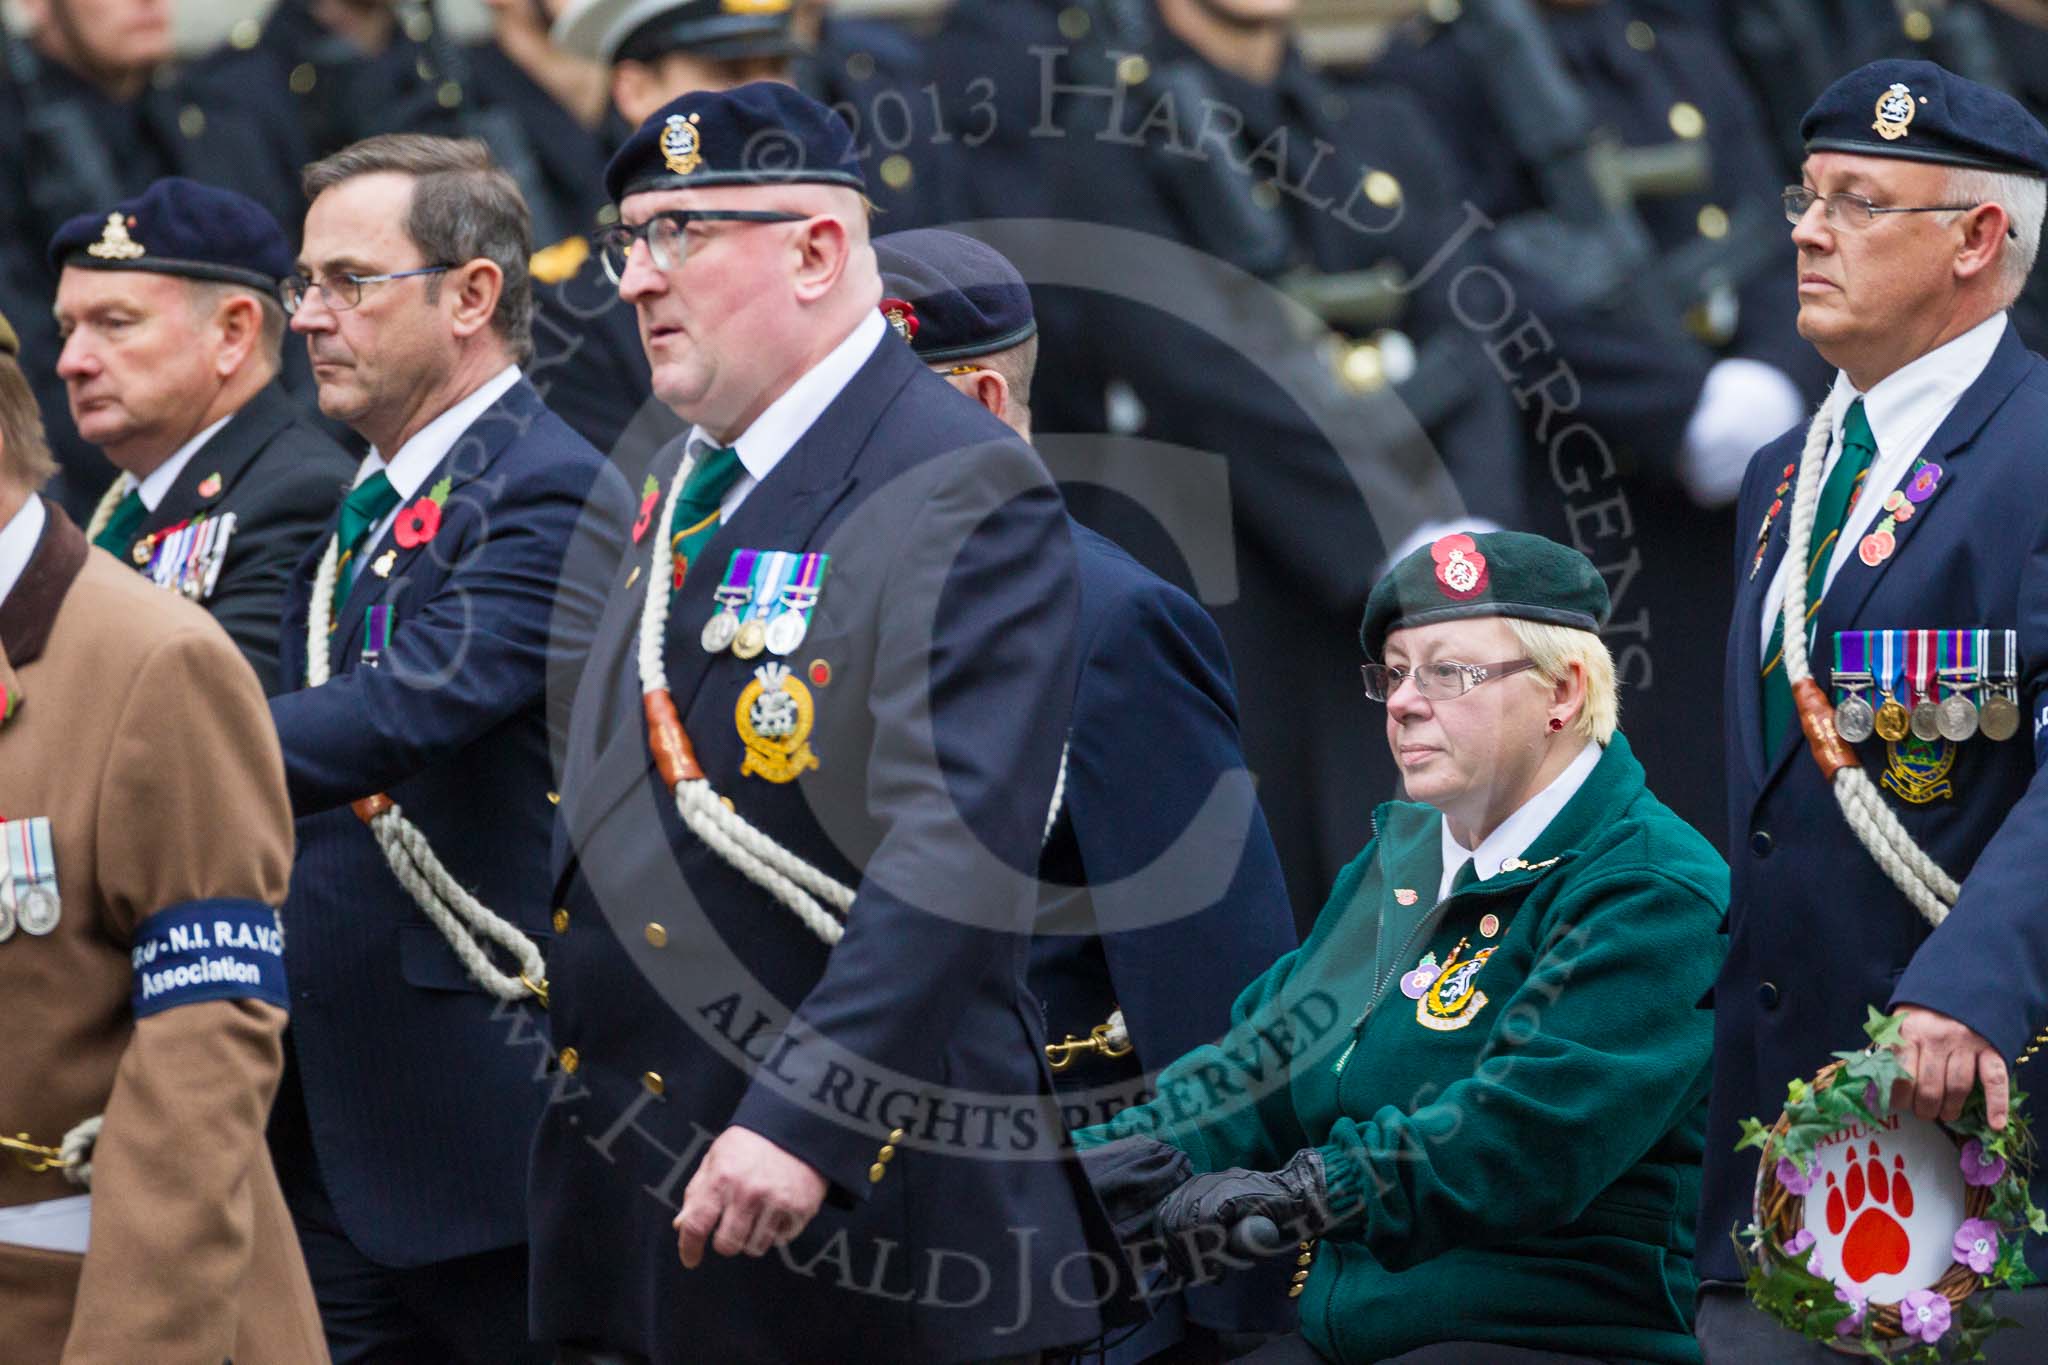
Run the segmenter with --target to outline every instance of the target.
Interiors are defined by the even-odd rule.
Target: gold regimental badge
[[[744,15],[771,15],[785,13],[791,9],[794,0],[722,0],[721,9],[725,14]]]
[[[1488,997],[1475,988],[1474,978],[1496,949],[1490,947],[1479,950],[1473,957],[1461,961],[1454,952],[1430,986],[1417,1001],[1416,1017],[1423,1026],[1437,1031],[1454,1031],[1468,1026],[1488,1002]]]
[[[1917,109],[1916,100],[1905,84],[1894,82],[1878,99],[1875,106],[1875,121],[1871,127],[1887,141],[1895,141],[1906,136]]]
[[[109,214],[99,240],[86,248],[87,254],[98,259],[115,260],[133,260],[145,255],[145,247],[131,237],[129,231],[132,221],[115,212]]]
[[[671,171],[678,175],[690,175],[702,165],[701,140],[698,127],[699,115],[692,113],[686,117],[680,114],[668,116],[659,143],[664,162]]]
[[[814,702],[809,690],[784,663],[769,663],[755,669],[755,677],[739,695],[735,710],[736,727],[746,749],[741,766],[741,775],[754,775],[776,784],[791,782],[805,770],[819,767],[819,760],[807,742],[814,724]]]

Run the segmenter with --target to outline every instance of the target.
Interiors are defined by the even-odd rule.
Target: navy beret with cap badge
[[[1361,642],[1369,659],[1380,659],[1387,635],[1393,631],[1458,619],[1508,617],[1597,632],[1611,609],[1606,581],[1586,555],[1545,537],[1520,531],[1447,534],[1409,554],[1383,576],[1369,596],[1361,628]]]
[[[61,226],[49,244],[48,257],[53,272],[67,267],[148,272],[243,286],[271,293],[294,268],[293,250],[276,220],[261,204],[241,194],[178,176],[153,181],[140,195],[70,219]]]
[[[2048,178],[2048,129],[2012,96],[1956,75],[1931,61],[1894,59],[1868,63],[1835,81],[1819,97],[1801,121],[1801,134],[1807,153],[1830,152],[1882,156]]]
[[[918,229],[884,235],[872,241],[883,282],[882,313],[922,361],[942,363],[998,353],[1023,343],[1038,331],[1030,292],[1020,273],[1003,254],[974,238],[943,229]]]
[[[692,91],[653,113],[615,153],[605,170],[606,191],[615,203],[637,193],[718,185],[831,184],[866,192],[852,131],[839,114],[789,86],[760,80],[723,91]]]

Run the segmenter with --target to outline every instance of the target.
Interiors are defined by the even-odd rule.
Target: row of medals
[[[15,906],[0,899],[0,943],[12,937],[17,927],[31,936],[44,936],[56,929],[61,917],[60,904],[55,894],[41,887],[29,887],[20,891]]]
[[[1994,741],[2010,740],[2017,732],[2020,718],[2016,701],[2003,687],[1978,704],[1960,690],[1938,702],[1925,697],[1909,709],[1886,691],[1880,705],[1873,707],[1861,692],[1873,682],[1865,675],[1835,674],[1836,686],[1846,686],[1851,692],[1835,709],[1835,728],[1843,739],[1857,744],[1875,737],[1898,743],[1911,735],[1925,742],[1940,740],[1961,743],[1980,733]]]
[[[741,660],[752,660],[765,650],[779,656],[787,656],[800,647],[808,632],[808,619],[805,614],[816,601],[816,593],[793,589],[783,592],[784,609],[766,624],[757,616],[742,622],[737,610],[748,598],[720,588],[718,598],[722,608],[707,621],[700,636],[700,644],[707,653],[715,654],[729,650]]]

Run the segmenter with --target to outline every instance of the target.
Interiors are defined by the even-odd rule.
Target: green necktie
[[[138,527],[146,517],[147,511],[137,486],[130,488],[117,505],[106,525],[92,543],[126,562]]]
[[[1475,859],[1468,857],[1455,872],[1451,885],[1450,894],[1454,896],[1468,889],[1479,881]]]
[[[705,543],[713,537],[721,525],[720,506],[723,498],[745,470],[735,448],[707,448],[699,456],[681,492],[669,528],[673,553],[676,561],[672,584],[679,589],[684,574]]]
[[[383,470],[377,470],[351,490],[344,499],[340,511],[337,538],[341,548],[332,610],[338,613],[348,596],[357,572],[356,556],[368,548],[366,542],[370,532],[400,501],[400,495]]]
[[[1847,516],[1876,455],[1876,444],[1860,397],[1848,409],[1843,424],[1843,450],[1820,493],[1815,514],[1806,580],[1809,624],[1818,610],[1830,558]],[[1764,656],[1762,675],[1763,734],[1766,760],[1772,757],[1795,719],[1795,705],[1782,663],[1783,615],[1780,601]]]

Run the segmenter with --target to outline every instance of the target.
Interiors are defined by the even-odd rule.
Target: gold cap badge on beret
[[[702,165],[701,142],[698,126],[699,116],[693,113],[686,117],[678,114],[668,116],[659,144],[664,162],[670,171],[678,175],[689,175]]]
[[[1895,141],[1906,136],[1917,109],[1916,99],[1904,83],[1894,82],[1880,95],[1875,106],[1876,119],[1871,128],[1888,141]]]
[[[740,15],[770,15],[784,13],[792,7],[793,0],[722,0],[721,8],[724,13]]]
[[[109,214],[99,240],[86,248],[87,254],[99,259],[116,260],[133,260],[145,255],[145,247],[131,237],[129,231],[132,222],[117,211]]]
[[[914,341],[921,325],[914,308],[908,301],[895,298],[884,298],[879,305],[881,312],[889,324],[907,344]]]

